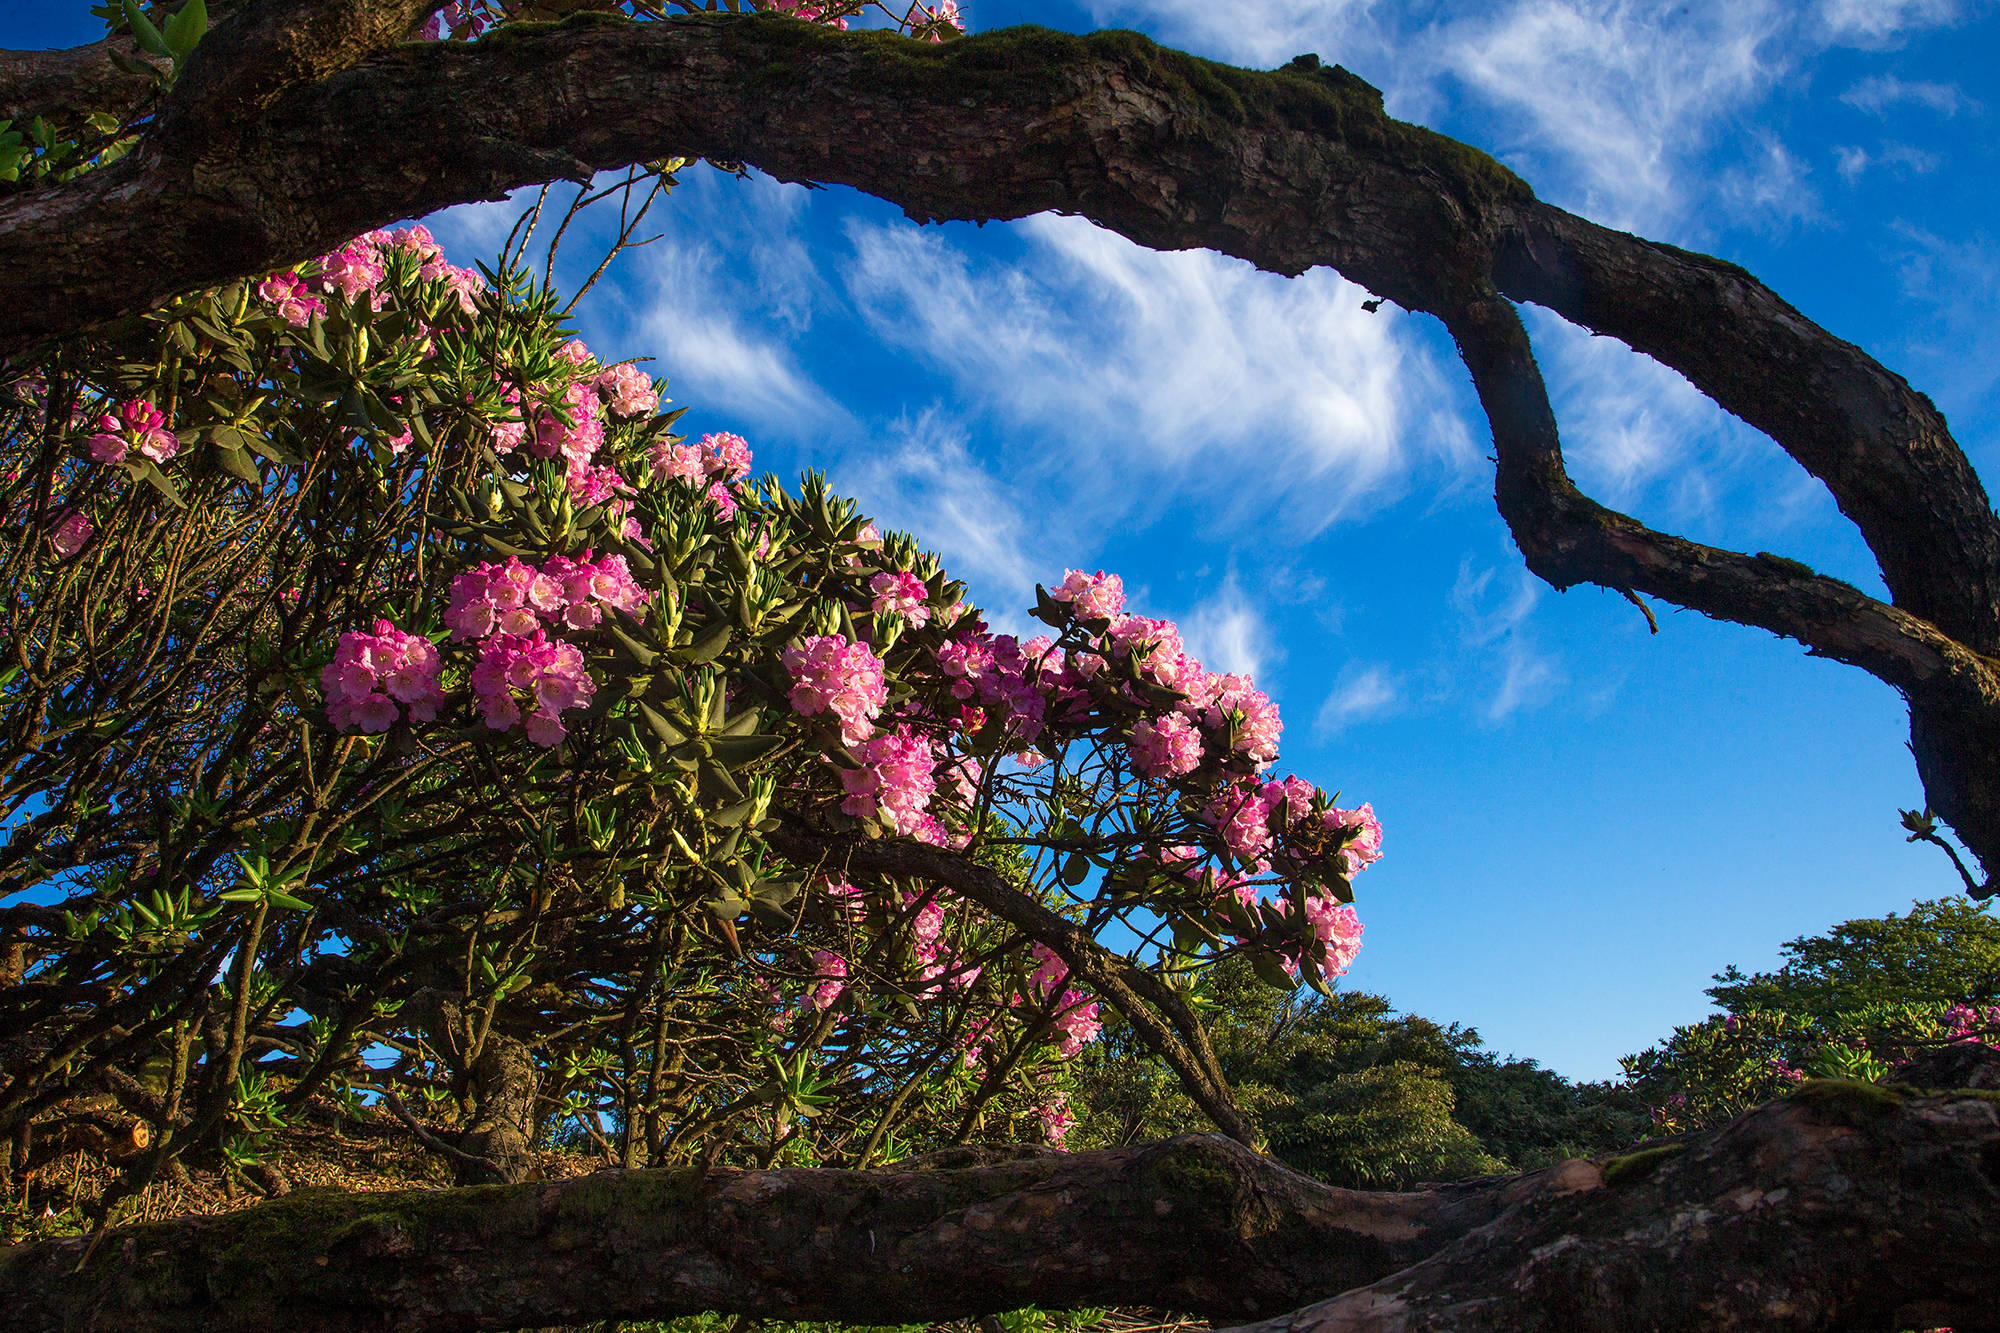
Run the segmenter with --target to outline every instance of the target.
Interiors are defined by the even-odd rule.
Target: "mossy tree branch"
[[[1219,1136],[1191,1136],[1145,1147],[1088,1152],[954,1150],[880,1171],[612,1170],[560,1182],[373,1194],[307,1191],[230,1215],[139,1224],[110,1232],[83,1266],[84,1238],[0,1251],[0,1306],[19,1333],[252,1333],[446,1333],[730,1311],[762,1316],[871,1323],[959,1318],[1017,1308],[1141,1304],[1191,1311],[1219,1322],[1272,1316],[1337,1291],[1345,1294],[1254,1327],[1261,1333],[1416,1333],[1420,1330],[1752,1330],[1803,1333],[1948,1325],[1975,1333],[2000,1328],[2000,1097],[1990,1091],[1936,1094],[1827,1081],[1714,1130],[1621,1158],[1405,1193],[1357,1193],[1319,1185]]]

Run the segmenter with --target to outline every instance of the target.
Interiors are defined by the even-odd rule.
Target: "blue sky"
[[[1903,844],[1896,809],[1921,804],[1901,702],[1886,686],[1756,631],[1664,609],[1657,639],[1623,599],[1588,589],[1559,595],[1529,576],[1492,507],[1487,432],[1447,341],[1427,318],[1360,308],[1366,294],[1324,270],[1290,281],[1208,253],[1152,254],[1076,219],[918,228],[875,200],[695,169],[658,219],[664,239],[620,261],[583,310],[582,333],[601,356],[653,356],[691,430],[738,429],[780,476],[820,466],[876,515],[925,539],[1005,625],[1070,565],[1122,572],[1135,610],[1173,616],[1210,666],[1248,668],[1285,708],[1285,767],[1378,808],[1388,855],[1357,884],[1368,936],[1350,982],[1576,1077],[1612,1076],[1618,1059],[1706,1012],[1702,988],[1722,965],[1769,966],[1782,940],[1953,890],[1942,855]],[[1937,400],[1990,485],[2000,473],[2000,147],[2000,6],[1980,0],[1290,0],[1101,0],[1036,5],[972,0],[971,25],[1128,26],[1208,57],[1265,68],[1311,50],[1384,88],[1389,109],[1495,152],[1547,198],[1606,223],[1741,262],[1821,324],[1864,347]],[[1877,590],[1872,565],[1824,492],[1778,451],[1648,360],[1529,312],[1579,482],[1599,499],[1701,540],[1788,555]],[[492,252],[513,213],[491,204],[433,221],[460,262]],[[96,35],[83,3],[9,21],[6,45],[62,45]]]

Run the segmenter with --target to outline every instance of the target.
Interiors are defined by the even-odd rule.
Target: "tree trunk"
[[[538,1166],[533,1150],[539,1123],[536,1105],[539,1087],[538,1069],[528,1047],[516,1039],[490,1031],[471,1072],[472,1117],[457,1146],[470,1159],[459,1162],[457,1173],[461,1184],[517,1184],[537,1178]]]

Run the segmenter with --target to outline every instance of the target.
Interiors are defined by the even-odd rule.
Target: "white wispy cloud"
[[[727,272],[713,247],[697,244],[646,253],[623,288],[633,310],[631,337],[651,349],[674,380],[706,405],[768,426],[797,433],[844,416],[844,411],[809,377],[792,348],[763,321],[746,318],[744,303],[737,298],[740,279]]]
[[[810,374],[794,344],[830,293],[797,223],[808,191],[756,175],[742,180],[705,168],[694,168],[661,218],[662,240],[621,259],[627,267],[616,302],[607,302],[623,319],[619,340],[642,345],[674,379],[677,397],[693,396],[710,408],[801,438],[849,426],[848,411]]]
[[[1448,379],[1395,313],[1369,314],[1360,307],[1366,293],[1325,270],[1286,280],[1210,252],[1154,253],[1075,218],[1038,217],[1018,225],[1024,253],[1012,264],[974,259],[933,234],[905,225],[851,224],[847,291],[874,333],[946,376],[960,396],[1046,441],[1035,464],[1116,512],[1145,507],[1166,490],[1197,484],[1225,523],[1240,524],[1278,513],[1294,531],[1308,533],[1396,497],[1419,468],[1439,484],[1471,480],[1478,456],[1452,407]]]
[[[1314,731],[1321,738],[1331,737],[1350,725],[1391,714],[1404,704],[1404,688],[1396,674],[1384,664],[1351,664],[1344,669],[1316,715]]]
[[[1830,40],[1838,43],[1867,46],[1894,44],[1914,32],[1951,24],[1962,18],[1971,7],[1965,0],[1821,0],[1817,16],[1822,29]]]
[[[1907,104],[1921,106],[1948,117],[1965,110],[1975,109],[1979,106],[1954,85],[1924,81],[1906,81],[1891,75],[1880,75],[1862,79],[1840,95],[1842,102],[1868,113],[1880,115],[1897,106]]]
[[[1465,556],[1448,600],[1457,620],[1459,642],[1466,651],[1460,674],[1461,687],[1498,678],[1497,686],[1481,710],[1487,722],[1498,723],[1517,712],[1537,708],[1551,701],[1565,680],[1559,661],[1536,646],[1527,624],[1542,595],[1543,586],[1523,568],[1515,567],[1505,572],[1494,566],[1481,566],[1472,555]]]
[[[971,451],[964,422],[933,406],[896,421],[885,434],[847,452],[834,466],[833,479],[841,492],[856,497],[863,510],[887,526],[912,532],[923,546],[936,552],[952,575],[969,583],[974,601],[988,608],[996,624],[1016,626],[1016,617],[1033,604],[1034,585],[1052,580],[1049,547],[1061,543],[1044,515],[1032,522],[1022,506],[1034,499],[990,471]]]
[[[1187,649],[1212,671],[1221,671],[1261,678],[1280,651],[1262,610],[1248,598],[1233,574],[1220,587],[1177,621]]]
[[[1485,710],[1485,718],[1497,724],[1517,712],[1542,706],[1553,697],[1562,681],[1554,661],[1525,642],[1510,640],[1501,648],[1500,657],[1503,668],[1500,683]]]

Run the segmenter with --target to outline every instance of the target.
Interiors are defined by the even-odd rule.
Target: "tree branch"
[[[1268,1314],[1397,1270],[1496,1212],[1491,1190],[1369,1195],[1323,1187],[1221,1137],[1191,1136],[1141,1148],[1077,1154],[1038,1153],[991,1166],[910,1170],[614,1170],[547,1184],[368,1194],[305,1191],[238,1213],[133,1226],[111,1232],[80,1274],[81,1238],[0,1251],[0,1304],[19,1333],[87,1330],[328,1333],[365,1329],[428,1333],[672,1317],[716,1309],[777,1317],[872,1323],[956,1317],[1038,1306],[1149,1303],[1231,1317]]]
[[[1539,303],[1595,333],[1611,336],[1673,368],[1727,410],[1776,440],[1830,491],[1876,555],[1898,606],[1945,626],[1979,652],[2000,652],[2000,528],[1983,487],[1931,401],[1856,347],[1823,330],[1737,265],[1619,233],[1538,202],[1518,213],[1496,255],[1495,284],[1511,298]]]
[[[1513,1333],[1618,1333],[1636,1329],[1693,1333],[1758,1333],[1951,1327],[1961,1333],[2000,1330],[2000,1109],[1990,1092],[1921,1097],[1865,1084],[1831,1081],[1804,1085],[1797,1097],[1759,1109],[1720,1130],[1599,1164],[1574,1162],[1557,1169],[1562,1185],[1542,1190],[1406,1271],[1240,1333],[1438,1333],[1448,1330],[1503,1329]]]
[[[25,121],[39,115],[53,119],[72,119],[93,111],[103,111],[124,119],[141,110],[156,92],[157,81],[148,75],[129,72],[111,59],[114,52],[132,61],[166,70],[167,60],[139,52],[129,37],[112,37],[82,47],[64,50],[0,50],[0,119]]]
[[[829,839],[788,826],[770,835],[771,844],[793,861],[808,864],[826,859],[866,873],[917,878],[940,884],[1014,926],[1057,953],[1070,971],[1125,1017],[1148,1050],[1164,1059],[1180,1078],[1187,1093],[1220,1129],[1247,1146],[1260,1146],[1261,1136],[1237,1105],[1202,1025],[1181,996],[1154,974],[1130,964],[1104,948],[1087,931],[1014,887],[995,871],[964,856],[911,841]]]
[[[160,112],[152,140],[153,148],[211,160],[231,157],[241,140],[258,138],[257,118],[281,96],[319,82],[405,40],[446,0],[251,0],[231,10],[200,43]]]
[[[1141,1303],[1222,1319],[1268,1316],[1336,1290],[1344,1295],[1254,1327],[1260,1333],[1416,1333],[1424,1329],[1626,1333],[1631,1328],[1809,1333],[1950,1325],[1966,1333],[2000,1330],[2000,1105],[1991,1092],[1933,1093],[1818,1081],[1717,1131],[1675,1139],[1624,1157],[1405,1193],[1354,1193],[1317,1184],[1218,1136],[1191,1136],[1137,1148],[1070,1154],[1020,1149],[999,1164],[977,1150],[879,1171],[612,1170],[552,1183],[368,1194],[308,1190],[234,1214],[142,1224],[113,1230],[79,1273],[82,1237],[0,1251],[0,1304],[19,1333],[290,1331],[294,1333],[443,1333],[721,1312],[867,1323],[959,1318],[1019,1308]]]

